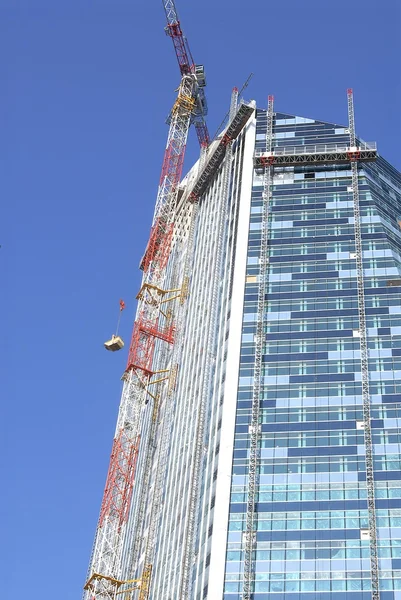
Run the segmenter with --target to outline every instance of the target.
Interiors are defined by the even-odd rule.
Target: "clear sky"
[[[179,77],[171,42],[164,34],[164,14],[160,0],[0,0],[0,185],[1,189],[0,248],[1,289],[0,310],[2,329],[0,352],[1,378],[2,541],[0,551],[2,600],[28,596],[30,600],[76,600],[81,594],[100,505],[117,414],[126,351],[110,355],[102,347],[115,328],[120,296],[127,301],[121,331],[128,345],[140,278],[137,266],[147,240],[167,130],[165,119],[174,100]],[[251,71],[255,74],[246,96],[264,107],[267,94],[275,94],[276,110],[339,123],[347,123],[346,88],[354,87],[357,131],[367,141],[376,140],[382,156],[401,169],[401,81],[400,0],[246,0],[177,0],[182,23],[196,61],[205,65],[208,80],[209,124],[213,133],[228,109],[231,87],[241,85]],[[191,131],[187,164],[198,155],[196,137]]]

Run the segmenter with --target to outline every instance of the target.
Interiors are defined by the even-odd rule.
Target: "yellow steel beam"
[[[123,594],[138,590],[139,588],[140,590],[140,584],[141,580],[135,580],[139,582],[137,586],[127,589],[121,590],[116,592],[115,595]]]
[[[178,298],[180,298],[181,294],[178,294],[172,297],[169,297],[165,299],[164,299],[159,303],[162,304],[168,302],[169,302]]]
[[[148,386],[149,385],[151,385],[155,384],[160,383],[169,379],[168,375],[167,377],[164,377],[154,381],[149,382]]]
[[[155,400],[157,399],[156,395],[155,395],[148,390],[150,389],[147,389],[147,394],[148,394]]]
[[[169,380],[168,391],[167,393],[170,397],[173,392],[174,391],[177,377],[178,369],[178,364],[176,364],[171,367]]]
[[[153,407],[152,416],[152,421],[156,423],[157,417],[159,406],[159,397],[158,395],[155,399]]]
[[[180,298],[180,302],[182,305],[185,301],[188,295],[189,282],[189,278],[188,277],[184,277],[182,284]]]
[[[152,564],[149,564],[145,566],[145,567],[142,574],[142,578],[140,591],[139,598],[138,600],[147,600],[149,595],[151,578],[152,570]]]
[[[126,583],[125,581],[116,579],[110,576],[108,576],[96,573],[93,573],[89,579],[86,583],[84,587],[85,590],[89,589],[93,585],[93,581],[97,581],[103,579],[110,582],[118,588],[119,587],[123,584]]]
[[[154,291],[163,296],[166,294],[179,292],[182,291],[178,288],[174,289],[168,289],[166,290],[155,285],[148,283],[143,283],[138,294],[136,298],[139,299],[141,298],[143,294],[146,290],[150,291]]]
[[[192,112],[195,106],[195,99],[185,95],[183,94],[179,96],[178,97],[172,109],[172,114],[174,114],[181,108],[183,108],[191,112]]]

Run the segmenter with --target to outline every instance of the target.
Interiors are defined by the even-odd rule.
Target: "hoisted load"
[[[118,331],[120,322],[121,314],[125,307],[125,304],[123,300],[120,300],[120,307],[118,320],[117,324],[116,333],[112,335],[111,339],[105,342],[104,346],[106,350],[114,352],[120,350],[124,347],[124,342],[122,338],[118,335]]]
[[[124,343],[121,337],[113,334],[111,339],[107,341],[104,343],[104,347],[108,350],[113,352],[121,349],[124,347]]]

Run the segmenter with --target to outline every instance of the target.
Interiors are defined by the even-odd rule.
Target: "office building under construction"
[[[143,277],[123,381],[123,390],[109,468],[84,595],[87,600],[401,600],[401,175],[378,154],[375,143],[365,143],[355,132],[352,89],[344,97],[344,121],[342,125],[281,113],[270,95],[266,108],[242,100],[234,88],[227,121],[221,133],[211,141],[205,122],[206,107],[204,70],[194,63],[172,2],[165,2],[167,31],[174,43],[182,80],[169,120],[169,132],[149,242],[140,263]],[[195,126],[201,148],[199,160],[183,179],[182,168],[189,125]],[[121,350],[122,339],[115,337],[107,349]]]

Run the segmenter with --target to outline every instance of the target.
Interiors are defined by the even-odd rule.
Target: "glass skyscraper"
[[[372,598],[370,548],[362,397],[354,213],[350,162],[338,161],[273,167],[268,223],[268,261],[266,285],[258,463],[253,599],[300,600],[307,597],[322,600],[367,600]],[[224,315],[220,312],[221,352],[216,356],[221,368],[221,392],[217,382],[210,398],[211,428],[206,436],[204,490],[199,511],[200,531],[194,569],[194,598],[237,600],[242,599],[253,378],[255,363],[255,340],[261,249],[263,171],[254,167],[254,156],[266,148],[267,111],[257,109],[234,146],[231,193],[226,224],[226,256],[234,255],[221,275],[222,289],[231,278],[232,290],[228,288]],[[380,599],[401,600],[401,231],[401,175],[379,155],[376,160],[358,163],[359,195],[369,367]],[[276,112],[273,121],[273,152],[302,152],[311,145],[349,147],[349,131],[344,126]],[[207,191],[199,209],[206,221],[217,212],[209,204],[220,201],[212,187]],[[176,598],[167,560],[165,592]],[[203,280],[200,267],[194,266],[193,278]]]
[[[178,368],[174,382],[173,404],[160,407],[172,413],[168,435],[159,428],[155,441],[155,456],[149,478],[150,498],[160,463],[157,449],[162,435],[168,448],[157,532],[157,547],[149,598],[153,600],[245,600],[369,600],[375,597],[371,552],[378,548],[379,600],[401,600],[401,174],[358,137],[357,150],[350,148],[350,133],[346,126],[275,112],[272,119],[271,155],[277,158],[260,161],[266,151],[268,112],[252,103],[243,107],[234,135],[226,131],[181,183],[176,227],[168,273],[172,289],[189,274],[185,322],[180,334]],[[373,450],[375,540],[368,509],[366,414],[363,403],[361,359],[361,290],[368,352],[371,446]],[[358,280],[355,210],[352,164],[357,163],[363,273]],[[134,524],[145,463],[140,450],[130,520]],[[142,530],[134,527],[138,549],[154,524],[148,511]],[[260,359],[257,425],[252,424],[255,408],[255,370]],[[253,513],[251,567],[246,553],[250,509]],[[250,497],[252,451],[256,457],[254,502]],[[257,334],[262,284],[262,337]],[[271,175],[267,209],[266,205],[266,168]],[[143,568],[143,554],[138,551],[137,576]],[[245,573],[251,574],[249,596],[244,584]],[[151,421],[151,410],[144,421],[143,437]],[[363,160],[359,148],[365,148],[367,160]],[[257,447],[251,450],[256,431]]]
[[[265,299],[263,365],[258,476],[254,598],[299,600],[303,598],[367,600],[371,597],[371,569],[361,377],[360,348],[355,252],[355,230],[350,163],[274,168],[268,227],[268,270]],[[374,161],[359,164],[359,190],[363,259],[366,323],[368,340],[377,537],[381,600],[401,599],[401,471],[400,455],[401,397],[401,175],[380,156]],[[254,171],[250,205],[240,359],[225,570],[224,600],[242,599],[244,530],[246,521],[250,414],[255,354],[255,323],[261,242],[262,178]],[[276,112],[273,129],[274,148],[320,144],[348,144],[348,130],[342,126]],[[255,149],[263,149],[266,135],[266,111],[257,110]]]

